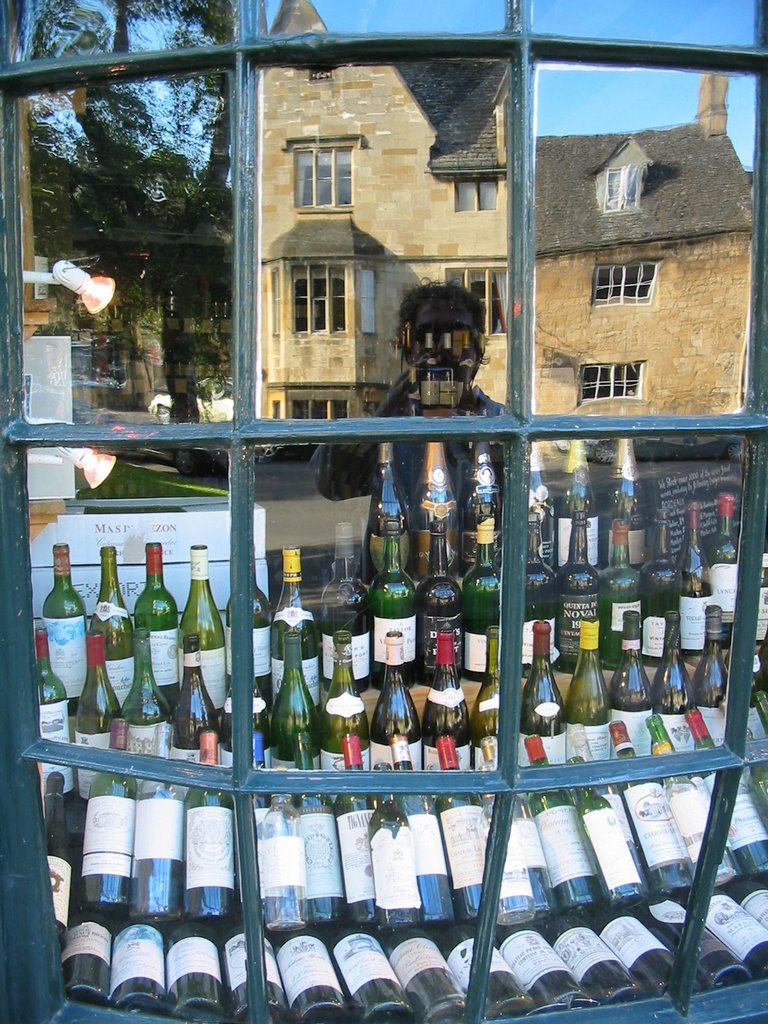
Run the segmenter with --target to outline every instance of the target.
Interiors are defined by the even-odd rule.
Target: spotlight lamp
[[[79,296],[89,313],[95,314],[103,310],[112,300],[115,290],[115,281],[111,278],[103,276],[92,276],[86,271],[67,260],[60,260],[54,264],[51,272],[23,271],[23,283],[28,284],[52,284],[63,285]]]

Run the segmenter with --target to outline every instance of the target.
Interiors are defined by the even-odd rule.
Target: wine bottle
[[[571,793],[564,790],[553,790],[548,792],[536,792],[529,795],[530,804],[540,836],[550,878],[555,905],[560,912],[583,906],[595,906],[605,901],[606,891],[581,824]],[[530,736],[525,742],[531,766],[546,765],[547,759],[540,737]]]
[[[616,955],[595,932],[571,915],[556,918],[550,925],[550,938],[556,954],[561,958],[584,991],[601,1003],[616,1003],[635,999],[640,993],[639,986]]]
[[[190,788],[185,796],[185,857],[184,914],[187,919],[218,919],[226,917],[231,913],[234,901],[234,807],[231,795],[221,790]],[[213,766],[218,764],[218,734],[213,730],[202,730],[199,737],[200,763]]]
[[[649,663],[658,665],[663,655],[665,631],[665,616],[668,611],[675,611],[679,616],[679,609],[682,580],[682,571],[672,558],[670,547],[670,525],[667,511],[661,508],[657,511],[655,540],[652,558],[641,567],[639,577],[639,587],[641,599],[642,631],[642,653]]]
[[[332,948],[333,957],[349,996],[349,1001],[357,1019],[368,1024],[375,1022],[401,1021],[408,1024],[413,1021],[413,1012],[401,985],[378,940],[370,934],[351,928],[346,928],[337,937]]]
[[[560,653],[559,669],[572,672],[578,659],[580,636],[580,624],[583,619],[598,619],[599,576],[587,558],[587,519],[582,509],[574,513],[573,528],[570,534],[570,544],[568,558],[558,571],[556,582],[558,601],[556,620],[556,646]]]
[[[134,674],[131,688],[125,698],[121,713],[128,725],[127,750],[132,753],[153,754],[155,746],[155,731],[158,723],[170,721],[171,715],[170,707],[156,682],[151,654],[151,634],[148,628],[138,627],[134,632],[133,640],[134,660]],[[176,659],[176,652],[174,647],[174,659]]]
[[[726,893],[743,907],[753,918],[766,927],[768,927],[768,889],[764,880],[750,880],[738,879],[728,885]]]
[[[459,1024],[463,1019],[465,1004],[464,996],[458,983],[435,942],[423,932],[412,929],[403,936],[396,931],[391,937],[383,938],[385,951],[417,1019],[429,1024]]]
[[[254,685],[252,699],[252,738],[254,742],[259,738],[262,763],[262,767],[271,767],[271,736],[270,717],[265,698],[259,684],[259,677],[254,675]],[[232,767],[233,761],[232,732],[232,695],[229,691],[221,715],[219,753],[219,761],[222,766]],[[254,754],[254,764],[258,763]]]
[[[454,489],[447,465],[443,442],[426,442],[423,466],[415,491],[411,514],[411,563],[414,580],[420,580],[427,576],[430,570],[429,560],[430,528],[433,521],[439,519],[446,520],[447,572],[455,572],[458,567],[458,547],[459,535],[458,508]]]
[[[550,658],[554,660],[558,653],[554,647],[555,629],[557,609],[557,594],[555,573],[541,556],[542,543],[540,518],[536,512],[530,512],[528,519],[528,540],[525,583],[525,618],[523,628],[522,657],[523,665],[531,665],[533,660],[533,629],[535,621],[547,621],[550,626]]]
[[[385,638],[386,671],[382,688],[372,715],[370,725],[370,764],[391,761],[390,743],[395,735],[406,736],[410,746],[411,759],[415,769],[420,770],[422,766],[422,737],[421,726],[413,700],[407,688],[403,673],[403,636],[398,630],[391,630]]]
[[[417,587],[415,597],[416,621],[416,650],[415,673],[419,682],[430,685],[435,675],[438,631],[452,632],[456,664],[461,665],[463,661],[463,626],[462,591],[454,577],[447,572],[447,557],[445,521],[437,518],[430,525],[430,548],[429,571]]]
[[[41,739],[57,742],[69,743],[68,703],[66,691],[62,682],[53,671],[50,663],[48,634],[45,627],[35,629],[36,674],[39,712],[39,726]],[[42,763],[43,783],[51,772],[58,771],[64,779],[64,792],[65,796],[74,790],[74,773],[72,767]]]
[[[183,851],[184,827],[184,804],[176,785],[148,780],[140,784],[137,800],[129,910],[130,916],[135,919],[157,921],[178,919],[181,915],[183,902],[184,868]],[[172,729],[169,724],[159,724],[156,735],[156,757],[169,758]]]
[[[481,687],[478,692],[470,714],[470,733],[474,765],[478,768],[482,761],[481,742],[486,737],[496,737],[498,732],[499,698],[500,679],[499,672],[499,626],[490,626],[487,631],[486,646],[486,668]]]
[[[469,770],[471,766],[471,742],[468,711],[465,696],[456,672],[454,637],[453,632],[440,630],[437,635],[437,657],[435,673],[432,684],[428,692],[422,717],[421,730],[423,749],[423,766],[425,770],[438,770],[437,740],[441,737],[450,736],[454,741],[460,770]]]
[[[384,523],[383,569],[374,576],[369,592],[369,606],[373,621],[373,648],[371,670],[371,683],[377,689],[381,689],[385,673],[386,655],[386,634],[393,630],[400,631],[403,639],[403,666],[401,670],[406,685],[410,687],[413,682],[413,665],[416,655],[416,628],[415,589],[412,579],[401,569],[398,524],[395,519]]]
[[[145,923],[127,925],[116,936],[113,944],[110,983],[110,1003],[117,1008],[148,1013],[164,1013],[167,1006],[163,936],[157,928]]]
[[[686,531],[682,546],[680,559],[681,575],[681,588],[679,608],[681,619],[681,649],[686,654],[699,654],[703,649],[705,642],[705,610],[711,599],[711,586],[709,580],[709,567],[700,541],[701,507],[698,502],[690,502],[686,509]]]
[[[70,839],[66,824],[63,793],[64,781],[61,773],[53,771],[46,778],[44,803],[47,857],[55,920],[60,942],[63,941],[68,922],[72,876],[72,855]]]
[[[338,832],[345,892],[347,918],[358,924],[371,923],[376,919],[375,895],[368,828],[373,809],[367,797],[359,794],[341,792],[334,801],[334,812]],[[363,767],[359,738],[353,735],[346,735],[343,740],[345,771],[362,771]]]
[[[112,933],[108,923],[88,912],[73,916],[66,932],[62,954],[62,963],[65,992],[70,999],[99,1005],[108,1003],[110,987],[110,972],[112,945]]]
[[[637,569],[645,562],[645,549],[646,535],[643,500],[632,438],[618,438],[616,444],[616,454],[612,472],[613,482],[610,494],[610,520],[619,520],[626,523],[628,528],[629,564]]]
[[[203,662],[199,637],[192,633],[183,635],[184,659],[181,689],[173,716],[173,744],[171,750],[171,757],[176,760],[199,761],[200,735],[202,731],[216,728],[217,715],[203,675]]]
[[[148,629],[151,655],[151,663],[155,681],[168,705],[170,712],[174,708],[178,695],[180,678],[179,665],[178,609],[174,597],[164,584],[162,543],[150,542],[145,545],[146,559],[146,585],[136,600],[134,608],[134,622],[136,629]]]
[[[258,585],[254,563],[251,600],[252,612],[252,641],[254,684],[263,699],[272,700],[271,653],[271,627],[272,619],[268,599]],[[232,611],[230,598],[227,603],[225,614],[225,669],[227,693],[231,691],[232,665]]]
[[[368,688],[370,680],[370,622],[367,591],[361,580],[357,578],[353,562],[354,551],[352,523],[336,523],[335,558],[333,565],[333,577],[322,591],[320,625],[322,637],[322,656],[321,671],[323,687],[327,691],[330,685],[334,670],[334,634],[341,629],[351,634],[352,673],[357,694],[361,693]]]
[[[168,1000],[174,1015],[194,1020],[207,1019],[220,1020],[225,1018],[225,1002],[219,949],[211,934],[195,922],[187,922],[172,931],[168,938],[166,958],[166,977]]]
[[[134,671],[131,619],[122,596],[118,580],[116,548],[110,546],[101,547],[101,574],[99,594],[90,625],[90,631],[103,634],[105,645],[105,657],[107,674],[118,702],[122,705],[131,687]]]
[[[768,872],[768,829],[758,810],[750,792],[746,775],[742,773],[729,827],[727,843],[737,875],[744,878],[764,877]],[[709,774],[704,777],[704,782],[711,797],[714,789],[715,775]]]
[[[533,658],[531,668],[523,687],[521,706],[521,721],[518,754],[518,762],[522,767],[529,764],[525,741],[528,736],[541,736],[548,763],[566,763],[566,729],[565,706],[554,676],[550,661],[550,624],[544,620],[533,624]]]
[[[497,925],[507,926],[530,921],[536,916],[536,902],[527,866],[524,848],[518,844],[516,834],[511,830],[508,838],[497,909]]]
[[[567,485],[557,513],[558,566],[563,567],[571,557],[570,539],[577,513],[584,513],[586,543],[583,560],[593,566],[598,564],[598,521],[584,442],[579,439],[571,439],[565,470],[567,477]]]
[[[387,929],[408,927],[419,923],[421,901],[417,879],[415,844],[406,814],[398,804],[394,795],[389,793],[377,800],[377,805],[369,822],[369,837],[374,883],[376,910],[376,922],[380,928]],[[392,740],[397,748],[408,749],[407,741],[399,737]]]
[[[318,1023],[341,1018],[345,1012],[345,999],[329,953],[323,941],[315,934],[305,933],[300,935],[290,936],[280,945],[276,955],[290,1011],[290,1019],[301,1024]]]
[[[245,935],[239,928],[225,941],[222,956],[230,997],[229,1001],[234,1020],[239,1024],[248,1020],[247,964]],[[264,938],[264,955],[267,1009],[270,1019],[279,1020],[287,1016],[288,1006],[273,947],[269,940]]]
[[[81,907],[99,909],[103,912],[119,912],[128,907],[135,828],[137,787],[135,779],[118,772],[93,774],[85,820],[80,892]],[[114,719],[111,724],[110,748],[126,751],[128,739],[128,725],[125,719]]]
[[[529,468],[529,515],[534,514],[537,518],[539,523],[541,540],[539,550],[540,557],[548,567],[552,568],[555,560],[554,540],[555,532],[555,512],[549,489],[542,473],[543,467],[543,460],[541,452],[542,442],[532,441],[530,445]]]
[[[732,898],[724,894],[716,893],[711,897],[705,925],[749,970],[753,978],[765,977],[768,973],[768,928],[762,925]]]
[[[652,690],[653,712],[659,715],[676,751],[693,750],[693,741],[685,719],[685,714],[694,704],[688,672],[680,651],[680,617],[678,611],[667,611],[665,615],[665,629],[663,655],[654,675]]]
[[[554,907],[550,880],[545,857],[537,827],[529,803],[528,794],[517,794],[514,802],[512,826],[510,832],[509,845],[513,845],[522,851],[533,896],[533,917],[537,918],[548,915]]]
[[[612,722],[622,722],[626,727],[628,735],[636,753],[641,756],[650,754],[650,737],[645,724],[653,709],[650,683],[641,658],[640,621],[640,611],[630,610],[623,614],[622,650],[620,662],[610,680],[608,691]]]
[[[109,745],[111,721],[119,715],[119,704],[108,677],[105,662],[105,642],[102,633],[88,633],[86,637],[87,659],[87,671],[86,680],[77,709],[75,724],[75,743],[106,749]],[[91,784],[94,772],[78,769],[78,791],[81,798],[88,799]]]
[[[642,991],[651,994],[660,994],[666,989],[671,973],[674,957],[669,948],[637,918],[628,914],[611,914],[607,919],[603,919],[599,934],[601,939],[636,980]]]
[[[515,930],[504,939],[500,947],[501,954],[511,970],[515,979],[524,991],[530,995],[536,1006],[542,1009],[576,1008],[596,1005],[596,1001],[586,994],[580,987],[565,963],[538,931],[525,928]]]
[[[600,627],[599,646],[603,665],[607,668],[617,668],[621,657],[621,644],[623,629],[623,616],[626,611],[641,611],[639,592],[639,573],[630,565],[629,554],[628,531],[627,523],[615,519],[612,524],[610,553],[608,566],[600,575],[598,608]]]
[[[290,628],[282,634],[281,644],[285,660],[285,669],[272,711],[271,723],[272,745],[272,768],[295,768],[296,735],[300,732],[307,737],[315,768],[319,767],[320,753],[320,721],[318,711],[305,681],[303,672],[302,635],[299,630]]]
[[[730,647],[731,636],[737,593],[738,565],[738,546],[734,526],[735,495],[731,493],[719,493],[716,500],[718,523],[716,532],[710,537],[707,551],[710,565],[710,580],[712,591],[712,602],[720,606],[723,614],[723,648]]]
[[[325,705],[320,714],[320,767],[325,770],[344,770],[344,764],[342,740],[345,735],[354,734],[359,738],[365,768],[370,768],[369,727],[364,702],[358,691],[353,674],[353,656],[354,639],[348,630],[340,629],[334,634],[334,661],[333,674]]]
[[[186,650],[184,639],[193,635],[198,637],[200,657],[200,667],[210,699],[216,712],[223,707],[227,691],[226,676],[226,649],[224,629],[220,613],[216,606],[210,586],[208,550],[207,545],[195,544],[190,547],[190,587],[187,601],[181,616],[179,640],[182,650]]]
[[[397,521],[398,526],[400,563],[403,567],[408,564],[410,548],[410,532],[408,508],[393,463],[393,442],[381,442],[378,446],[377,466],[373,482],[367,522],[362,551],[362,580],[370,585],[375,575],[384,568],[384,525],[389,520]]]
[[[464,674],[469,680],[483,681],[487,660],[486,641],[488,628],[498,628],[500,611],[500,577],[496,567],[493,538],[493,520],[489,518],[481,521],[478,526],[475,561],[464,577],[462,589],[464,640]]]
[[[264,919],[266,927],[276,931],[294,931],[304,928],[307,919],[306,896],[306,854],[304,841],[301,834],[300,815],[287,794],[272,794],[270,807],[258,827],[258,844],[261,848],[259,857],[264,895],[263,902]],[[287,980],[283,974],[287,992]]]
[[[494,946],[492,950],[487,983],[485,1019],[491,1020],[530,1013],[535,1007],[533,999],[523,991],[498,949]],[[446,931],[440,938],[440,946],[449,967],[465,995],[468,993],[475,938],[473,929],[467,925],[456,925]]]
[[[599,625],[597,621],[582,619],[580,631],[580,648],[576,667],[568,690],[565,705],[567,755],[572,753],[571,731],[576,724],[583,725],[593,757],[597,760],[606,759],[610,756],[611,741],[608,727],[611,719],[611,710],[598,649]]]
[[[696,666],[691,683],[692,702],[699,710],[715,745],[719,746],[724,742],[727,677],[722,650],[722,611],[717,604],[709,604],[706,609],[705,643],[703,652]]]
[[[461,508],[461,560],[460,571],[462,575],[466,574],[476,565],[477,532],[481,523],[487,520],[491,521],[491,544],[495,542],[499,536],[501,521],[501,500],[489,443],[485,441],[476,441],[472,443],[473,453],[473,466],[462,487]]]
[[[51,667],[64,686],[70,705],[70,712],[74,713],[85,682],[87,668],[86,653],[86,620],[83,600],[72,585],[69,548],[67,544],[53,544],[53,567],[54,577],[52,589],[44,600],[42,610],[43,622],[49,638]]]

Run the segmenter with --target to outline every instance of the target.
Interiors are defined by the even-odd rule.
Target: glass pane
[[[274,310],[275,295],[288,295],[287,306],[260,339],[264,383],[257,398],[257,415],[270,416],[276,402],[290,417],[305,411],[297,402],[314,399],[322,411],[329,401],[346,400],[349,416],[392,415],[499,414],[506,401],[507,246],[504,117],[506,83],[504,62],[450,62],[371,67],[338,67],[319,74],[309,69],[277,68],[264,71],[263,196],[264,302]],[[305,294],[293,291],[292,282],[311,277],[312,310],[307,312]],[[477,166],[488,169],[487,178],[477,181]]]
[[[286,0],[266,0],[268,31],[273,35],[292,35],[308,33],[385,33],[389,34],[412,33],[468,33],[498,30],[505,26],[505,5],[503,0],[494,0],[482,5],[473,4],[467,0],[457,0],[449,5],[430,0],[408,8],[378,0],[363,6],[348,0],[317,0],[314,4],[307,0],[297,3]]]
[[[636,0],[598,0],[589,4],[573,4],[565,0],[533,0],[533,23],[535,31],[549,34],[650,41],[670,43],[691,43],[705,45],[748,45],[755,42],[756,5],[753,0],[710,0],[704,3],[696,3],[691,0],[674,0],[670,3],[657,0],[641,3]]]
[[[536,325],[534,359],[534,402],[537,413],[582,413],[586,415],[715,414],[742,408],[749,372],[750,266],[755,117],[755,82],[748,77],[647,70],[577,69],[546,65],[537,75],[536,205]]]
[[[23,264],[27,283],[24,290],[26,416],[34,420],[91,423],[223,422],[232,419],[230,344],[232,305],[231,246],[231,182],[229,162],[229,104],[224,77],[210,76],[84,87],[74,92],[37,94],[22,102],[27,130],[22,145]]]
[[[38,58],[52,58],[162,50],[222,44],[232,40],[234,19],[232,7],[228,0],[218,0],[202,6],[185,0],[175,5],[122,5],[114,0],[99,0],[85,4],[53,2],[49,0],[33,0],[18,6],[14,59],[20,61]]]

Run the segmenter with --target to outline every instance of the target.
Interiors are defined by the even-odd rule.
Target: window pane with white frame
[[[581,379],[580,402],[584,402],[599,399],[622,398],[642,398],[643,369],[645,364],[641,361],[622,364],[586,364],[581,369]]]
[[[653,300],[654,292],[657,276],[658,264],[653,262],[639,262],[625,265],[617,265],[599,266],[595,268],[593,291],[593,301],[595,305],[649,305]]]
[[[352,154],[350,148],[323,148],[310,151],[301,150],[295,153],[296,203],[297,207],[349,206],[352,202]]]

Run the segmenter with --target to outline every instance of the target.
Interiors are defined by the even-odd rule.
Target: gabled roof
[[[372,257],[384,255],[386,251],[382,243],[356,225],[350,215],[319,216],[311,214],[299,216],[295,225],[285,233],[274,240],[268,254],[268,259],[295,259],[299,258],[348,259],[356,257]]]
[[[312,3],[307,0],[282,0],[280,7],[273,21],[271,28],[271,35],[298,35],[310,33],[325,33],[328,29]]]

